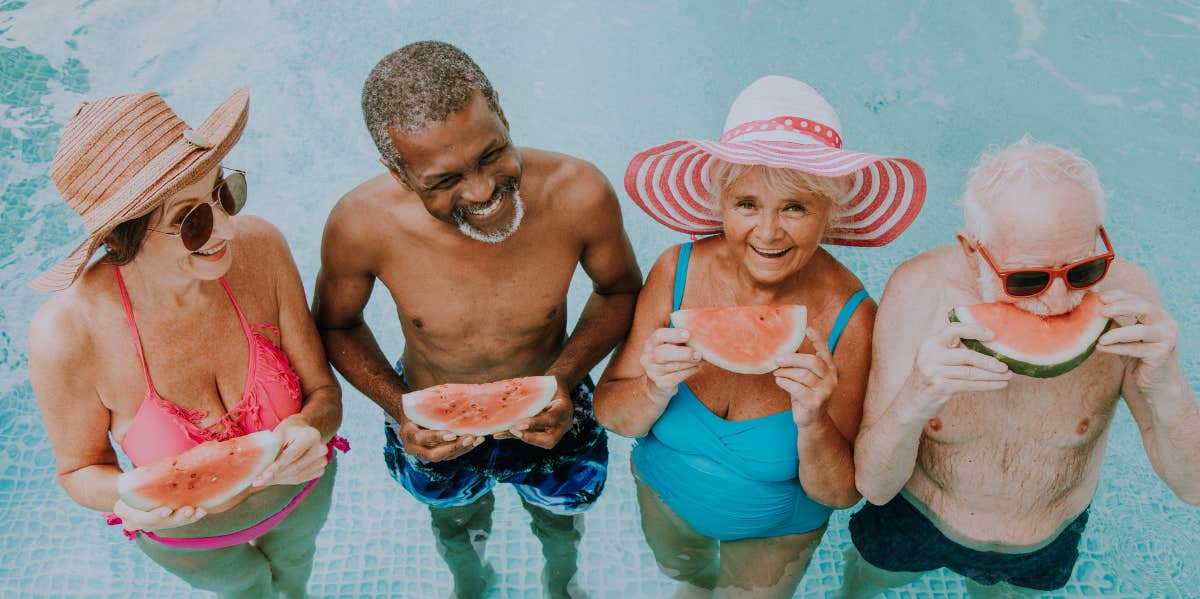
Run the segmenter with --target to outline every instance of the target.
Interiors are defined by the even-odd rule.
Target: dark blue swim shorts
[[[1050,591],[1064,587],[1070,578],[1078,557],[1078,545],[1088,519],[1087,508],[1072,521],[1051,542],[1037,550],[1026,553],[1005,553],[974,550],[953,541],[940,532],[932,522],[900,494],[886,504],[878,506],[869,503],[851,517],[849,524],[852,542],[866,561],[879,568],[894,572],[923,572],[944,567],[984,585],[991,585],[1001,582],[1036,590]]]
[[[441,462],[429,462],[406,454],[398,437],[399,425],[389,416],[385,417],[385,435],[384,458],[391,475],[418,500],[434,508],[454,507],[470,504],[491,490],[497,482],[511,483],[525,501],[563,516],[585,511],[598,499],[606,482],[608,457],[607,438],[604,430],[595,419],[592,407],[593,382],[587,377],[570,392],[574,407],[573,425],[557,445],[548,451],[516,439],[495,439],[489,435],[478,447],[455,459]],[[398,362],[395,369],[403,376],[402,367]]]

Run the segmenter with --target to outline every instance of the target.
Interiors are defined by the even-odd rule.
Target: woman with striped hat
[[[595,392],[596,417],[615,433],[639,439],[633,451],[633,468],[643,529],[661,569],[697,596],[709,596],[714,588],[756,596],[791,597],[834,509],[851,507],[860,497],[855,487],[852,443],[858,429],[868,373],[875,307],[857,278],[820,245],[880,246],[896,238],[917,216],[926,191],[923,170],[909,159],[878,156],[842,149],[841,124],[831,106],[811,87],[795,79],[773,76],[754,81],[733,103],[720,140],[680,140],[637,153],[627,168],[624,185],[636,204],[661,224],[699,240],[669,248],[656,260],[640,296],[631,333],[608,367]],[[669,314],[682,308],[796,303],[807,307],[809,329],[798,351],[777,357],[772,373],[759,375],[736,374],[701,361],[701,353],[687,345],[688,330],[670,327]]]

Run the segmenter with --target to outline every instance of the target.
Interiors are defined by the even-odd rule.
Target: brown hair
[[[127,264],[134,258],[140,249],[149,228],[149,224],[154,213],[153,211],[137,218],[120,223],[104,240],[106,248],[105,260],[118,266]]]

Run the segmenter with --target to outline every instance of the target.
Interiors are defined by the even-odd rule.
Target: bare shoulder
[[[1111,265],[1108,274],[1097,290],[1101,291],[1114,290],[1118,289],[1146,297],[1157,298],[1157,293],[1153,281],[1147,272],[1137,264],[1121,258],[1116,258]]]
[[[248,251],[257,257],[262,253],[275,256],[289,252],[289,247],[285,238],[280,230],[274,225],[262,217],[255,215],[240,215],[231,218],[236,236],[235,238],[239,248]]]
[[[533,183],[537,198],[556,209],[568,211],[576,218],[603,214],[609,211],[619,212],[616,196],[608,180],[600,170],[590,162],[565,154],[529,148],[523,148],[522,152],[529,183]]]
[[[961,254],[958,245],[948,244],[924,252],[901,263],[888,279],[884,294],[885,300],[893,296],[900,296],[910,299],[935,296],[948,282],[948,274],[958,270]]]
[[[340,198],[331,211],[326,223],[324,235],[327,241],[332,238],[340,244],[356,245],[366,248],[375,245],[372,238],[380,224],[379,213],[390,205],[399,204],[407,192],[386,172],[374,177],[355,187]]]
[[[62,367],[69,370],[73,376],[80,376],[91,362],[88,358],[94,347],[92,330],[89,325],[97,315],[96,299],[83,287],[86,283],[81,280],[72,286],[51,296],[36,312],[31,320],[28,333],[29,355],[31,369]]]

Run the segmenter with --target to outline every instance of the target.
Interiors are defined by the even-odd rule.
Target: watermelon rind
[[[239,446],[257,450],[261,453],[251,472],[228,487],[225,491],[198,502],[190,507],[213,509],[226,503],[250,486],[256,477],[272,463],[278,455],[282,442],[281,437],[272,431],[261,431],[222,442],[208,441],[180,454],[122,473],[117,479],[118,493],[124,503],[138,510],[148,511],[162,507],[179,508],[183,505],[164,505],[154,498],[143,495],[143,486],[154,482],[164,476],[182,476],[190,471],[186,468],[175,468],[176,464],[190,454],[209,452],[213,454],[212,462],[219,462],[227,460],[225,449],[214,449],[237,442]]]
[[[988,343],[973,339],[962,339],[963,345],[971,350],[994,357],[1007,365],[1012,373],[1035,378],[1053,378],[1071,371],[1084,362],[1094,351],[1100,337],[1113,326],[1113,320],[1100,317],[1095,319],[1080,337],[1080,342],[1054,355],[1036,359],[1030,356],[1025,356],[1018,350],[999,343]],[[967,315],[960,318],[959,310],[966,307],[952,309],[949,313],[949,322],[973,322]]]
[[[484,426],[471,427],[449,424],[426,413],[418,406],[421,402],[443,390],[450,392],[459,390],[469,392],[471,388],[479,385],[449,383],[402,394],[402,403],[406,418],[424,428],[434,430],[446,430],[459,435],[485,436],[509,430],[520,421],[534,416],[543,411],[553,399],[558,389],[557,379],[553,376],[536,376],[511,379],[521,381],[523,385],[533,387],[541,391],[516,417]],[[501,383],[507,381],[495,381]]]
[[[776,361],[777,355],[772,355],[761,362],[752,363],[738,362],[725,359],[721,354],[720,348],[709,345],[698,339],[690,338],[685,344],[700,353],[703,360],[730,372],[753,375],[765,374],[776,370],[778,366]],[[807,323],[807,313],[806,306],[788,306],[793,310],[799,325],[781,346],[780,352],[794,352],[803,342],[806,335]],[[678,310],[670,314],[670,322],[677,328],[687,328],[681,326],[682,315],[690,310]]]

